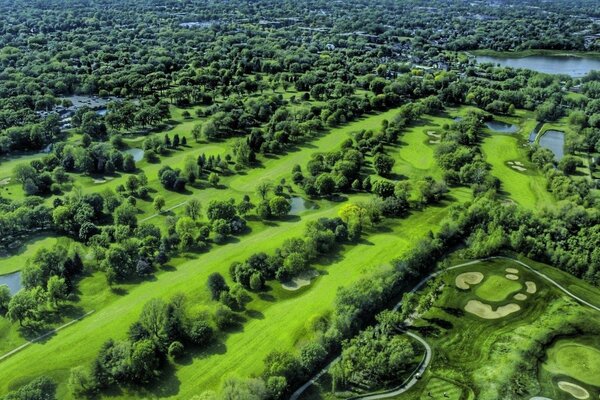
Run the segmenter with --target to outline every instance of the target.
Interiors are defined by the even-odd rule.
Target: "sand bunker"
[[[505,277],[510,280],[515,281],[519,279],[520,278],[516,275],[512,274],[506,274]]]
[[[506,316],[515,312],[519,311],[521,307],[514,303],[510,303],[506,305],[499,307],[494,311],[490,305],[481,302],[477,300],[470,300],[465,307],[465,311],[476,315],[484,319],[497,319],[502,318]]]
[[[432,144],[439,144],[440,142],[440,140],[429,140],[429,143]]]
[[[441,134],[437,134],[435,131],[427,131],[427,135],[429,135],[429,136],[437,138],[441,138]]]
[[[515,268],[506,268],[505,271],[506,272],[510,274],[518,274],[519,272],[519,270]]]
[[[516,300],[523,301],[527,299],[527,295],[519,293],[519,294],[514,295],[514,299]]]
[[[6,178],[5,178],[1,180],[0,181],[0,186],[5,186],[9,184],[11,179],[10,177]]]
[[[577,399],[588,399],[590,396],[588,391],[584,388],[576,384],[564,381],[558,381],[558,387],[562,390],[570,394]]]
[[[312,279],[319,275],[318,271],[312,270],[303,273],[299,275],[291,280],[287,282],[282,284],[283,288],[290,291],[294,291],[299,289],[310,284]]]
[[[527,293],[532,294],[536,293],[537,289],[537,287],[535,283],[530,281],[526,281],[528,282],[525,282],[527,289],[526,288]]]
[[[98,184],[104,183],[107,181],[104,179],[93,179],[93,183]]]
[[[521,172],[526,171],[527,171],[527,168],[524,167],[524,164],[518,161],[509,161],[508,160],[507,165],[516,170]]]
[[[459,289],[468,290],[471,285],[476,285],[482,282],[484,275],[480,272],[467,272],[461,274],[457,276],[455,280],[455,284]]]

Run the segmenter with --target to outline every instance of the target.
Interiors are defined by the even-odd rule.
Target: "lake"
[[[517,125],[509,124],[504,122],[493,120],[485,123],[487,127],[491,130],[496,132],[509,133],[513,133],[517,132],[519,128]]]
[[[547,130],[541,137],[539,141],[539,145],[550,150],[554,153],[556,160],[560,161],[564,155],[564,132],[553,130]]]
[[[16,272],[4,275],[0,275],[0,285],[7,285],[12,295],[19,291],[22,287],[21,283],[20,272]]]
[[[130,154],[132,155],[135,162],[142,160],[144,156],[144,150],[137,148],[131,148],[124,151],[125,153]]]
[[[290,213],[292,214],[296,214],[306,210],[311,209],[317,208],[317,204],[316,203],[312,201],[306,200],[300,197],[293,197],[290,199],[291,207]]]
[[[568,75],[572,77],[583,77],[593,70],[600,70],[600,59],[586,57],[564,56],[554,56],[538,55],[540,56],[516,57],[475,56],[478,63],[486,63],[499,64],[505,67],[520,68],[524,68],[548,74],[561,74]]]

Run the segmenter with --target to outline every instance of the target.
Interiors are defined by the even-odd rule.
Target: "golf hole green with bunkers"
[[[480,399],[488,400],[508,398],[506,388],[514,384],[523,385],[523,400],[542,398],[556,400],[581,399],[597,399],[600,395],[600,338],[599,333],[600,313],[575,301],[547,280],[514,261],[507,259],[493,259],[449,270],[442,274],[443,292],[431,309],[419,318],[410,329],[419,334],[431,345],[434,354],[429,368],[417,385],[409,391],[393,399],[410,400],[450,399],[455,400]],[[542,264],[523,259],[526,263],[592,304],[598,305],[599,291],[565,273]]]

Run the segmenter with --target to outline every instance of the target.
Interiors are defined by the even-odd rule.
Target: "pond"
[[[539,143],[541,146],[550,150],[554,153],[556,160],[560,161],[564,155],[564,132],[553,130],[548,130],[540,137]]]
[[[505,67],[520,68],[524,68],[548,74],[561,74],[568,75],[572,77],[583,77],[593,70],[600,70],[600,59],[588,57],[564,56],[553,55],[555,56],[538,55],[540,56],[516,57],[476,56],[477,63],[487,63],[498,64]]]
[[[292,214],[296,214],[305,211],[305,210],[314,209],[318,208],[318,206],[315,202],[303,199],[304,198],[298,197],[292,197],[290,200],[291,205],[291,209],[290,213]]]
[[[16,272],[4,275],[0,275],[0,285],[7,285],[12,295],[19,291],[22,287],[21,281],[20,272]]]
[[[517,132],[519,128],[517,125],[509,124],[504,122],[493,120],[485,123],[487,127],[491,130],[496,132],[509,133],[513,133]]]
[[[131,148],[126,150],[123,152],[132,155],[135,162],[137,162],[143,159],[144,155],[144,150],[137,148]]]

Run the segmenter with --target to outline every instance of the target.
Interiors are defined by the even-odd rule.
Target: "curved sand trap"
[[[510,303],[506,305],[499,307],[494,311],[490,305],[481,302],[477,300],[470,300],[465,307],[465,311],[476,315],[484,319],[497,319],[502,318],[506,316],[515,312],[519,311],[521,307],[514,303]]]
[[[527,295],[520,293],[519,293],[514,296],[515,301],[516,300],[523,301],[527,299]]]
[[[458,275],[455,280],[455,284],[459,289],[468,290],[471,285],[476,285],[482,282],[484,275],[480,272],[467,272]]]
[[[510,280],[515,281],[519,279],[520,278],[516,275],[512,274],[506,274],[505,277]]]
[[[509,274],[518,274],[519,272],[519,270],[515,268],[506,268],[505,271],[506,272]]]
[[[552,400],[552,399],[545,397],[536,396],[531,398],[529,399],[531,400]]]
[[[93,183],[98,184],[104,183],[107,181],[104,179],[93,179]]]
[[[527,288],[527,290],[526,288],[527,293],[532,294],[536,293],[537,289],[537,287],[535,283],[531,281],[526,281],[525,283]]]
[[[285,283],[282,283],[282,286],[285,290],[294,291],[299,289],[310,284],[313,278],[319,275],[318,271],[312,270],[303,273]]]
[[[566,392],[570,394],[577,399],[588,399],[590,396],[588,391],[584,388],[576,384],[564,381],[559,381],[558,386],[561,390]]]

